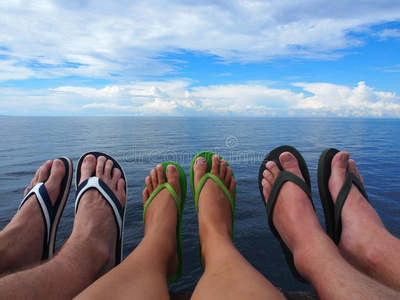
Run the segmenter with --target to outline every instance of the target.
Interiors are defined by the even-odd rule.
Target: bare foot
[[[229,202],[221,188],[212,180],[207,180],[202,189],[199,197],[198,206],[199,233],[200,237],[200,242],[202,246],[203,256],[207,257],[207,243],[209,238],[213,239],[216,236],[222,236],[231,242],[232,232],[232,210]],[[212,167],[210,173],[215,175],[222,181],[232,197],[234,196],[236,182],[232,175],[232,169],[227,165],[225,160],[220,160],[219,155],[213,155],[212,160]],[[195,191],[200,180],[207,173],[207,161],[202,157],[198,157],[194,165],[194,175]]]
[[[283,240],[296,257],[296,251],[300,249],[304,244],[305,238],[315,236],[315,233],[324,233],[319,223],[311,203],[307,195],[299,186],[292,182],[288,181],[283,186],[280,191],[274,210],[273,217],[273,222]],[[264,196],[267,202],[274,182],[281,172],[279,168],[275,162],[269,161],[266,165],[266,169],[263,174],[264,178],[262,182]],[[280,162],[285,171],[290,172],[304,180],[296,158],[290,152],[283,152],[279,158]]]
[[[157,236],[158,241],[164,241],[163,245],[165,246],[162,251],[169,254],[167,270],[167,278],[170,278],[176,271],[178,267],[177,246],[176,225],[177,227],[177,206],[171,194],[167,189],[162,189],[152,201],[148,207],[145,218],[145,238]],[[145,205],[150,196],[157,187],[166,182],[164,176],[163,166],[160,164],[150,172],[150,176],[146,177],[145,181],[146,187],[142,193],[143,205]],[[179,173],[177,168],[173,165],[168,165],[166,172],[167,181],[173,188],[180,198]]]
[[[2,257],[0,264],[0,272],[8,271],[26,267],[34,263],[38,263],[42,260],[44,240],[44,235],[45,226],[40,205],[35,194],[32,194],[27,200],[11,221],[0,234],[0,239],[2,242],[0,248],[0,257]],[[60,192],[61,183],[66,171],[63,162],[58,159],[52,161],[50,160],[43,164],[37,171],[29,186],[26,189],[24,195],[26,195],[30,189],[38,183],[45,182],[45,186],[53,206],[56,201]]]
[[[348,195],[342,210],[341,216],[342,224],[342,232],[340,242],[338,246],[341,253],[351,264],[368,275],[385,284],[399,290],[400,288],[400,272],[398,271],[400,266],[400,257],[398,250],[400,246],[400,241],[394,237],[387,231],[378,215],[371,205],[363,196],[356,186],[353,185]],[[347,172],[354,174],[360,181],[363,185],[364,182],[354,160],[349,159],[349,153],[345,152],[338,152],[332,160],[332,169],[331,176],[329,180],[329,187],[334,203],[336,200],[339,192],[345,180]]]
[[[76,238],[85,243],[90,243],[104,260],[104,266],[100,273],[100,275],[105,273],[115,265],[115,256],[117,236],[118,229],[113,212],[109,204],[96,189],[90,189],[82,195],[74,222],[74,228],[70,238]],[[101,179],[113,192],[124,208],[126,200],[125,182],[121,177],[121,172],[118,168],[113,168],[113,162],[108,160],[103,156],[99,156],[97,159],[91,154],[85,157],[81,167],[81,178],[79,184],[90,177],[95,176]]]

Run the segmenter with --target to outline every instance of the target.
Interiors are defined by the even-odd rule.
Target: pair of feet
[[[109,205],[97,190],[89,190],[82,196],[74,223],[74,227],[71,238],[88,243],[93,243],[105,263],[105,271],[115,265],[115,250],[117,230],[116,223]],[[7,226],[2,233],[16,236],[11,239],[14,244],[9,247],[13,251],[6,251],[8,268],[4,267],[3,271],[24,268],[38,263],[42,260],[44,232],[45,225],[41,210],[36,195],[32,194]],[[92,155],[87,155],[83,161],[81,168],[81,179],[79,184],[92,176],[96,176],[106,183],[117,197],[123,207],[126,201],[125,182],[121,177],[120,169],[113,168],[113,162],[100,155],[97,159]],[[37,171],[29,186],[25,191],[24,196],[28,193],[30,189],[38,183],[43,181],[53,207],[59,195],[62,181],[66,172],[65,166],[60,159],[46,161]]]
[[[303,249],[307,247],[307,242],[311,243],[313,238],[327,237],[319,223],[312,205],[305,192],[298,186],[291,182],[286,182],[280,192],[274,209],[273,222],[280,235],[293,254],[297,268],[301,274],[303,268],[300,257]],[[342,233],[338,247],[343,257],[347,259],[351,264],[360,266],[361,270],[363,264],[373,264],[374,255],[371,251],[371,232],[385,231],[384,226],[379,217],[357,188],[353,184],[342,211]],[[340,190],[345,181],[347,172],[353,173],[364,185],[364,181],[356,165],[355,161],[349,158],[349,152],[338,152],[333,159],[331,166],[332,170],[329,182],[329,190],[335,203]],[[275,180],[281,172],[275,161],[269,161],[263,174],[262,186],[264,196],[267,201]],[[304,180],[297,161],[293,154],[286,152],[280,155],[279,160],[284,170],[292,173]]]

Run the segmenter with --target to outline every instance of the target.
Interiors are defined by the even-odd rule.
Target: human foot
[[[199,225],[200,242],[202,246],[203,255],[206,256],[207,250],[207,242],[217,236],[222,237],[231,241],[232,235],[233,213],[231,205],[235,203],[231,204],[226,195],[219,185],[213,180],[207,179],[200,191],[197,201],[197,206]],[[227,166],[226,161],[222,159],[217,155],[213,155],[211,168],[209,173],[217,177],[229,193],[231,200],[234,201],[236,182],[233,176],[231,167]],[[204,175],[206,175],[208,169],[207,160],[203,157],[198,157],[195,162],[193,167],[194,179],[194,189],[197,195],[200,182]]]
[[[342,230],[339,245],[339,249],[342,255],[353,265],[362,271],[381,282],[397,289],[400,289],[400,282],[394,278],[399,278],[400,273],[396,271],[400,262],[400,255],[397,255],[398,251],[400,244],[399,240],[395,238],[387,231],[378,215],[357,187],[353,184],[344,203],[341,213]],[[333,202],[336,203],[339,192],[345,182],[347,173],[351,173],[364,185],[364,182],[354,160],[349,159],[349,153],[345,152],[339,152],[333,157],[331,166],[332,170],[329,182],[329,189],[331,193]],[[391,266],[397,266],[395,271],[391,270]]]
[[[72,239],[76,238],[81,242],[93,248],[94,255],[98,255],[101,268],[99,275],[103,274],[116,265],[116,259],[119,259],[120,254],[116,252],[117,239],[120,239],[119,234],[119,228],[116,222],[118,218],[123,218],[123,211],[117,215],[113,210],[111,205],[97,189],[92,188],[87,190],[80,196],[80,200],[76,205],[76,214],[73,231],[71,235]],[[122,176],[121,170],[115,166],[111,158],[107,158],[101,155],[96,158],[93,154],[89,154],[84,157],[81,164],[77,164],[80,169],[80,175],[79,186],[94,175],[105,183],[115,196],[122,211],[126,204],[126,184]],[[115,202],[114,205],[119,206]],[[123,229],[123,219],[122,224]]]
[[[163,165],[158,164],[155,169],[151,170],[150,175],[146,177],[145,182],[146,186],[142,193],[143,203],[145,210],[144,216],[145,228],[145,235],[144,239],[153,239],[162,244],[163,251],[167,258],[166,273],[167,278],[171,278],[177,272],[179,263],[178,258],[178,252],[182,250],[177,247],[177,223],[179,218],[177,205],[171,192],[167,187],[159,191],[158,194],[152,196],[153,192],[162,185],[169,184],[175,192],[177,197],[176,201],[182,201],[179,178],[179,173],[177,167],[171,163],[166,167],[165,178]],[[177,274],[177,277],[181,276]],[[150,197],[150,202],[148,202]]]
[[[50,160],[43,164],[37,171],[29,186],[25,190],[24,195],[26,199],[22,202],[19,210],[12,220],[1,233],[2,244],[5,248],[0,248],[1,257],[3,258],[0,264],[0,270],[5,271],[25,267],[53,255],[55,239],[58,223],[65,205],[69,192],[72,175],[72,163],[68,158],[63,158],[52,161]],[[44,181],[45,192],[39,192],[44,196],[45,200],[39,201],[32,188]],[[53,209],[49,211],[45,208],[41,208],[41,204],[46,207],[47,200]],[[47,224],[44,216],[47,215]],[[32,194],[26,198],[28,193]],[[48,201],[46,196],[47,191],[48,197]],[[42,209],[46,209],[45,213]]]
[[[290,181],[286,181],[279,192],[277,200],[273,210],[273,223],[285,243],[292,252],[297,249],[300,249],[304,244],[305,238],[315,235],[315,232],[320,232],[322,229],[319,224],[311,201],[306,192],[298,185]],[[263,185],[263,194],[267,202],[274,184],[278,176],[282,172],[274,161],[270,161],[266,163],[266,169],[263,174],[262,187]],[[284,152],[279,157],[280,163],[285,171],[293,174],[302,180],[304,180],[296,157],[291,152]]]

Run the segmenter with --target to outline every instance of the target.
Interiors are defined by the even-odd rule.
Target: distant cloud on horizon
[[[303,82],[293,83],[293,87],[301,87],[303,92],[297,93],[288,89],[277,89],[258,83],[252,83],[236,85],[191,86],[189,81],[176,80],[167,82],[138,82],[123,86],[111,85],[98,89],[94,88],[65,86],[54,89],[44,90],[40,93],[29,96],[30,91],[15,90],[7,95],[12,101],[15,114],[24,114],[24,110],[28,111],[37,109],[37,102],[31,103],[34,97],[40,104],[47,107],[50,115],[122,115],[145,116],[257,116],[304,117],[400,117],[400,97],[394,93],[375,90],[364,82],[360,82],[354,87],[344,86],[327,83],[307,83]],[[3,111],[2,103],[0,101],[0,107]]]

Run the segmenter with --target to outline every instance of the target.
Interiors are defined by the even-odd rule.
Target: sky
[[[186,116],[305,117],[400,117],[400,0],[395,0],[297,0],[240,0],[157,0],[151,1],[121,0],[0,0],[0,115],[37,116]]]

